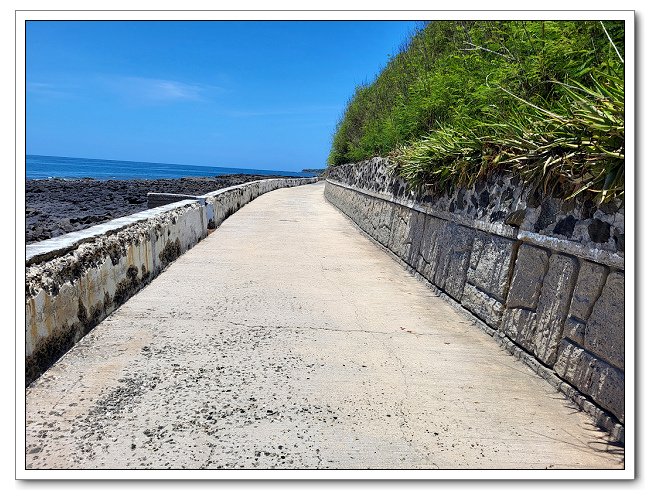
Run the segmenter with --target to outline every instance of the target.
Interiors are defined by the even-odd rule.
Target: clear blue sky
[[[186,22],[73,22],[47,21],[26,24],[27,154],[63,156],[281,170],[324,167],[328,153],[332,132],[357,84],[372,80],[413,30],[417,23],[392,21]]]

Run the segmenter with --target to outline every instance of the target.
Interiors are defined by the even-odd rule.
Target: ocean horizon
[[[113,160],[38,155],[25,155],[26,179],[34,180],[55,178],[62,179],[71,179],[90,178],[98,180],[166,179],[189,177],[212,177],[235,174],[263,175],[285,177],[312,177],[316,174],[305,172],[285,171],[242,168],[231,168],[208,166]]]

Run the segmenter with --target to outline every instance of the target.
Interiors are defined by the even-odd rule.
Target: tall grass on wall
[[[426,186],[437,191],[468,184],[495,169],[515,169],[527,181],[568,197],[581,193],[590,193],[602,201],[624,195],[624,23],[613,21],[435,21],[422,26],[372,83],[357,88],[334,133],[329,164],[338,165],[380,155],[394,157],[399,173],[415,187]]]

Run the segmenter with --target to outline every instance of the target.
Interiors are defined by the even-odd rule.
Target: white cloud
[[[26,82],[26,89],[27,93],[48,98],[65,98],[72,97],[75,95],[67,88],[63,88],[62,86],[49,83],[37,82]]]
[[[145,98],[160,101],[166,101],[189,100],[191,101],[202,100],[203,87],[176,81],[133,77],[128,77],[123,80],[127,91],[131,91]]]
[[[171,80],[130,76],[126,77],[122,76],[116,77],[103,77],[102,79],[106,84],[110,90],[127,99],[143,103],[161,103],[183,101],[206,101],[210,92],[223,90],[221,88],[213,86]]]
[[[187,101],[209,101],[211,94],[224,91],[221,87],[165,79],[130,76],[102,75],[95,75],[90,77],[70,79],[64,82],[47,83],[43,82],[27,82],[26,87],[27,92],[32,95],[47,98],[67,98],[78,97],[82,95],[98,97],[97,93],[111,93],[131,103],[148,105]]]

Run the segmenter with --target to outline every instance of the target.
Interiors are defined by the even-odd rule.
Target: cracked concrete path
[[[323,198],[323,183],[271,192],[249,203],[97,327],[27,390],[27,467],[41,469],[94,468],[196,468],[259,469],[277,468],[422,469],[619,468],[623,466],[623,451],[607,444],[604,434],[537,375],[498,347],[494,340],[363,236],[354,225]]]

